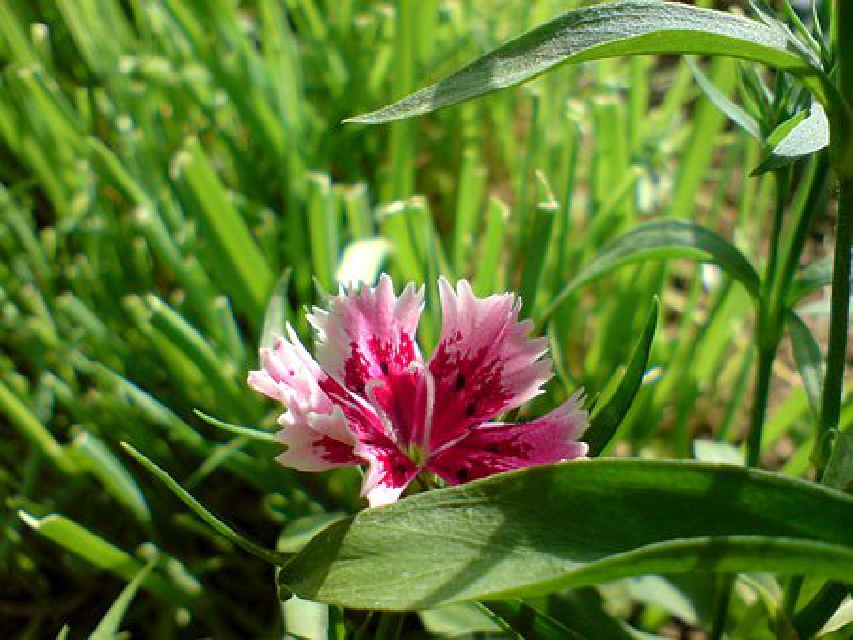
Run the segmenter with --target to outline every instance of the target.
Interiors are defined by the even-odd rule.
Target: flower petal
[[[352,451],[356,443],[355,430],[350,428],[348,416],[332,400],[323,388],[327,376],[302,345],[293,329],[287,325],[288,338],[278,337],[272,349],[266,348],[260,350],[262,369],[251,372],[247,378],[250,387],[282,403],[288,410],[278,421],[285,427],[277,436],[289,449],[277,458],[280,463],[303,471],[315,471],[361,463]],[[372,412],[368,412],[361,419],[369,423]],[[374,414],[371,419],[378,421]]]
[[[290,425],[278,432],[278,439],[289,448],[275,459],[283,465],[302,471],[322,471],[344,466],[349,466],[361,464],[362,460],[354,455],[352,444],[335,439],[312,428],[306,422],[298,422]]]
[[[363,482],[361,495],[367,497],[370,507],[384,506],[396,502],[400,495],[419,472],[419,468],[395,447],[368,445],[359,447],[358,454],[370,463]]]
[[[522,404],[540,393],[540,388],[552,375],[551,360],[539,358],[547,351],[547,338],[532,339],[528,337],[533,325],[531,320],[519,321],[520,301],[512,294],[495,295],[482,299],[475,297],[467,280],[460,281],[455,292],[446,279],[440,278],[439,289],[443,318],[442,337],[428,365],[434,379],[436,404],[432,416],[430,447],[434,449],[466,432],[471,427]]]
[[[268,348],[260,348],[261,369],[249,372],[248,383],[251,388],[281,402],[290,408],[294,405],[304,411],[330,409],[331,404],[319,386],[319,382],[324,376],[323,372],[301,343],[290,325],[286,325],[287,337],[278,336],[272,349]]]
[[[427,467],[451,484],[458,484],[509,470],[585,457],[588,447],[586,443],[575,441],[587,428],[587,413],[579,407],[581,394],[577,393],[562,405],[546,415],[532,422],[516,424],[496,423],[485,423],[473,428],[458,440],[435,452],[428,462]]]
[[[308,319],[317,331],[317,357],[324,370],[351,392],[367,400],[394,430],[393,439],[407,445],[413,431],[418,430],[423,421],[424,410],[421,355],[414,339],[423,304],[423,289],[417,291],[411,283],[396,298],[391,279],[384,274],[375,288],[362,285],[358,293],[351,289],[343,289],[341,294],[331,299],[329,312],[315,307]]]

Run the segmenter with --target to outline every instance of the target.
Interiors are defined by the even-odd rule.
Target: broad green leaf
[[[421,115],[527,81],[559,65],[626,55],[649,54],[681,54],[722,55],[758,61],[801,76],[815,76],[818,72],[804,58],[790,51],[784,34],[759,22],[736,15],[674,3],[645,0],[629,0],[581,8],[567,12],[492,51],[452,75],[393,104],[350,120],[359,123],[378,123]]]
[[[685,258],[717,264],[731,277],[740,282],[753,297],[759,296],[760,280],[755,270],[743,253],[727,240],[712,230],[690,221],[682,220],[661,219],[638,225],[630,231],[616,238],[600,250],[598,254],[577,273],[552,301],[544,315],[548,316],[570,295],[582,287],[623,266],[654,259]]]
[[[796,312],[791,311],[786,314],[786,324],[792,343],[795,360],[806,391],[811,409],[815,417],[819,416],[821,406],[825,371],[825,360],[818,344],[808,327]]]
[[[325,604],[304,600],[294,597],[282,603],[282,614],[286,638],[329,638],[329,606]]]
[[[829,122],[821,104],[815,101],[808,112],[804,111],[799,113],[773,131],[764,144],[766,150],[763,158],[758,166],[750,174],[754,176],[768,171],[786,166],[803,156],[815,153],[829,145]]]
[[[802,573],[845,580],[853,573],[853,496],[817,485],[771,473],[731,466],[696,463],[597,459],[524,469],[452,488],[415,495],[389,507],[369,509],[332,525],[282,568],[279,581],[298,596],[348,607],[398,610],[428,608],[451,602],[528,596],[650,573],[673,573],[698,570],[733,572],[752,571]]]
[[[162,482],[201,519],[220,535],[249,553],[272,564],[282,564],[289,556],[268,549],[252,541],[236,532],[232,528],[209,511],[167,473],[142,454],[127,443],[122,443],[123,448],[155,477]]]
[[[342,513],[332,513],[322,512],[301,517],[288,523],[282,531],[277,542],[276,549],[281,552],[291,554],[301,551],[312,538],[331,524],[346,516]]]
[[[590,419],[590,425],[583,438],[589,444],[591,457],[598,455],[613,437],[628,412],[641,385],[646,371],[650,351],[657,324],[659,310],[658,300],[654,299],[644,330],[635,347],[625,372],[618,386],[611,396],[597,405]]]
[[[118,635],[122,619],[140,587],[156,565],[156,556],[128,583],[89,637],[89,640],[111,640]]]
[[[446,637],[457,637],[465,634],[497,632],[501,631],[501,627],[493,619],[490,614],[484,611],[481,605],[474,603],[456,603],[433,609],[425,610],[420,613],[421,621],[428,632]]]

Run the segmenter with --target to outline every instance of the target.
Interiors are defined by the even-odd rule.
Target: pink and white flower
[[[249,386],[283,404],[288,410],[280,417],[280,440],[289,448],[276,459],[283,465],[307,472],[354,465],[367,465],[362,491],[372,507],[392,503],[421,471],[433,472],[452,485],[510,470],[584,457],[588,446],[577,440],[587,426],[587,414],[581,409],[579,392],[545,416],[527,423],[513,424],[487,421],[519,406],[541,393],[543,384],[552,376],[552,362],[546,358],[547,338],[530,339],[531,320],[519,321],[520,302],[512,293],[477,299],[465,279],[454,290],[445,278],[438,280],[444,327],[440,342],[426,363],[414,338],[423,305],[423,291],[410,284],[396,297],[390,277],[383,275],[377,286],[343,290],[331,299],[328,311],[315,307],[308,317],[316,332],[316,362],[288,325],[286,337],[279,337],[272,349],[260,349],[262,369],[249,373]]]

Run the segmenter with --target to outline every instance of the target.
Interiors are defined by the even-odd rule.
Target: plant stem
[[[832,24],[832,46],[837,58],[836,85],[838,89],[839,104],[833,106],[830,119],[830,161],[839,179],[838,207],[830,308],[830,330],[827,354],[827,365],[813,457],[820,480],[828,459],[827,442],[829,433],[838,426],[843,389],[843,380],[849,324],[851,249],[853,242],[853,36],[853,1],[835,0],[831,6]],[[793,615],[793,625],[802,637],[809,637],[822,627],[847,595],[849,589],[837,583],[830,582],[825,584],[815,597],[797,614]],[[796,607],[796,593],[803,582],[801,577],[795,577],[789,589],[789,605],[792,615]]]
[[[798,215],[795,229],[790,241],[787,252],[770,290],[769,304],[770,308],[782,311],[788,301],[787,296],[799,264],[812,222],[823,198],[829,172],[828,157],[826,153],[820,152],[814,161],[813,170],[807,174],[808,179],[807,188],[801,207],[794,207]]]
[[[746,462],[747,466],[752,467],[758,466],[760,458],[762,435],[772,374],[772,368],[778,343],[778,339],[772,343],[761,343],[761,334],[767,330],[766,323],[760,320],[758,326],[759,336],[758,359],[756,373],[755,389],[751,414],[750,430],[748,434]]]
[[[374,638],[377,640],[397,640],[400,636],[403,623],[405,619],[405,614],[389,612],[380,612],[376,632]]]
[[[827,459],[824,447],[827,435],[837,427],[840,415],[849,323],[850,276],[851,264],[851,245],[853,245],[853,179],[842,178],[840,182],[837,227],[831,294],[829,342],[827,356],[827,366],[815,449],[817,469],[822,471]]]
[[[735,574],[724,574],[718,577],[719,588],[714,609],[714,615],[711,630],[709,634],[709,640],[720,640],[723,636],[725,625],[728,615],[729,605],[731,598],[731,593],[735,578]]]
[[[747,440],[747,451],[746,462],[749,467],[759,466],[762,436],[772,377],[772,368],[781,337],[781,309],[774,307],[781,302],[775,300],[772,294],[779,267],[779,253],[784,212],[790,182],[788,168],[775,171],[776,189],[768,262],[761,289],[761,297],[758,303],[756,333],[758,348],[758,357],[753,401],[750,424]],[[785,263],[791,256],[785,256]]]

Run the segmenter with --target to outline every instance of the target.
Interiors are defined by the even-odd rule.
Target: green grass
[[[0,4],[0,419],[0,566],[5,572],[0,630],[16,637],[52,637],[67,623],[73,636],[120,627],[143,637],[272,637],[309,612],[330,635],[365,618],[294,601],[280,609],[272,570],[200,524],[119,447],[125,441],[159,463],[215,513],[267,546],[286,545],[316,523],[362,508],[355,471],[302,475],[274,464],[268,443],[212,427],[193,410],[271,432],[277,411],[244,384],[264,335],[268,304],[308,339],[303,308],[337,285],[345,249],[361,251],[345,263],[428,284],[421,344],[430,349],[439,334],[436,276],[469,277],[478,293],[519,290],[529,314],[550,337],[558,375],[530,412],[544,411],[580,385],[592,396],[605,392],[631,353],[656,295],[664,312],[651,357],[655,366],[611,449],[621,454],[691,458],[696,437],[741,444],[749,419],[754,313],[745,291],[718,271],[681,260],[628,266],[575,292],[545,318],[550,302],[608,240],[646,220],[660,216],[698,221],[725,235],[759,266],[764,264],[773,198],[771,179],[747,177],[759,157],[758,143],[739,132],[702,95],[685,64],[671,59],[612,60],[559,70],[526,86],[419,119],[380,127],[344,125],[340,121],[402,97],[566,7],[563,2],[503,2],[499,11],[480,3],[276,0],[187,2],[178,0],[13,0]],[[798,476],[808,475],[812,416],[790,357],[778,360],[764,447],[766,464]],[[668,600],[614,589],[600,618],[625,617],[632,599],[646,603],[634,621],[646,631],[660,632],[675,610]],[[720,58],[702,67],[720,89],[732,93],[739,64]],[[742,583],[731,607],[740,620],[760,616]],[[545,606],[559,621],[586,592],[578,589]],[[694,606],[700,612],[708,601],[697,586]],[[841,421],[853,423],[849,394]],[[819,336],[827,318],[818,314],[813,323]]]

